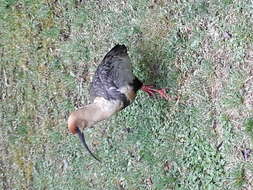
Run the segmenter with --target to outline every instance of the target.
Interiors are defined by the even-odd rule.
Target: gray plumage
[[[132,70],[130,59],[127,53],[127,48],[123,45],[117,45],[109,51],[104,58],[101,63],[98,67],[93,78],[90,88],[90,93],[91,103],[71,113],[68,119],[68,127],[71,133],[75,134],[77,133],[81,141],[84,146],[95,159],[99,161],[99,160],[89,149],[84,137],[82,130],[89,127],[100,121],[104,120],[110,117],[130,104],[135,99],[137,91],[142,88],[142,82],[138,78],[133,75]]]
[[[92,103],[96,97],[102,97],[108,100],[120,100],[124,102],[124,107],[130,104],[129,100],[124,93],[120,92],[120,89],[128,85],[132,86],[135,92],[142,86],[142,83],[133,75],[131,63],[130,59],[127,53],[127,48],[123,45],[117,45],[109,51],[104,58],[101,63],[98,67],[92,81],[90,89],[90,96]]]

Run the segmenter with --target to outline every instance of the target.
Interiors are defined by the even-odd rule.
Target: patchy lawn
[[[118,189],[122,190],[149,189],[221,189],[253,189],[253,64],[253,2],[245,0],[196,1],[136,0],[113,1],[107,0],[66,1],[54,0],[10,0],[0,2],[0,62],[1,84],[0,183],[0,189]],[[94,128],[85,130],[85,136],[93,152],[101,158],[103,162],[98,164],[81,145],[77,137],[70,134],[67,129],[66,121],[70,112],[88,103],[88,94],[89,84],[96,68],[107,51],[117,43],[124,44],[128,47],[135,74],[146,83],[169,88],[168,92],[179,100],[166,101],[156,98],[150,98],[141,91],[133,104],[107,121],[99,123]]]

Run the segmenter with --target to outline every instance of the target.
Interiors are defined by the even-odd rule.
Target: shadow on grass
[[[179,88],[178,87],[178,83],[177,82],[180,75],[180,73],[174,64],[175,57],[175,53],[172,48],[168,47],[168,48],[159,44],[150,42],[142,42],[139,47],[138,50],[142,57],[140,61],[138,61],[138,66],[137,64],[135,69],[139,71],[135,74],[146,84],[148,84],[155,85],[160,88],[166,88],[170,89],[174,91]],[[170,56],[167,55],[170,54]]]

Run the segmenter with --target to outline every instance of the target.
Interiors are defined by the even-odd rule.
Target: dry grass
[[[0,2],[0,38],[1,86],[0,185],[2,189],[185,189],[252,189],[253,183],[252,147],[253,133],[253,89],[252,8],[252,2],[236,0],[210,1],[167,1],[163,0],[91,1],[17,1]],[[116,43],[127,44],[133,63],[135,74],[145,82],[168,88],[170,93],[180,99],[171,101],[151,99],[141,92],[133,105],[92,129],[88,129],[85,134],[92,150],[103,160],[103,164],[99,164],[84,151],[77,138],[69,134],[66,127],[66,120],[70,112],[88,102],[88,86],[97,66],[106,52]]]

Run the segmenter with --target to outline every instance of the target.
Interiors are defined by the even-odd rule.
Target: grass
[[[125,1],[96,1],[8,0],[0,2],[0,58],[1,88],[0,189],[7,189],[158,189],[202,189],[251,189],[253,185],[253,175],[252,154],[249,150],[253,150],[253,119],[253,51],[252,2],[236,0],[202,1],[129,0]],[[171,95],[180,97],[179,101],[167,101],[149,97],[141,91],[133,104],[107,121],[97,124],[94,128],[85,130],[85,135],[92,150],[103,160],[102,164],[97,163],[82,147],[77,137],[68,133],[66,120],[70,112],[87,103],[89,84],[96,68],[106,52],[117,43],[127,45],[133,64],[135,74],[145,82],[168,88]]]

